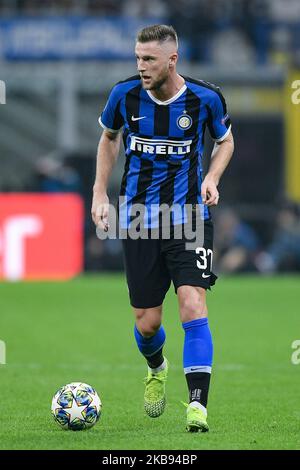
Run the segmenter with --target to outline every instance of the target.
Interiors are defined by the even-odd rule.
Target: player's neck
[[[158,89],[156,89],[150,90],[151,94],[157,99],[161,101],[166,101],[170,99],[176,95],[183,86],[185,82],[185,80],[178,73],[174,73],[176,74],[170,76],[166,82]]]

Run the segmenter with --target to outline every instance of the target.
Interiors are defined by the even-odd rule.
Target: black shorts
[[[195,249],[189,250],[186,249],[186,240],[184,236],[180,239],[143,239],[139,238],[135,240],[128,238],[122,240],[123,246],[124,262],[131,305],[136,308],[149,308],[161,305],[172,281],[176,292],[178,287],[182,285],[198,286],[207,289],[214,285],[217,277],[211,270],[213,251],[213,225],[210,219],[204,222],[204,240],[203,244]]]

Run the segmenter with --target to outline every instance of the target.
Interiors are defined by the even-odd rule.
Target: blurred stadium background
[[[3,241],[0,256],[0,275],[5,278],[69,277],[82,271],[122,270],[121,244],[118,240],[98,241],[90,216],[91,195],[95,166],[95,154],[101,131],[97,121],[111,87],[116,82],[136,72],[133,52],[135,33],[144,25],[163,22],[173,24],[179,33],[181,55],[178,72],[210,81],[220,86],[226,98],[232,119],[236,148],[234,158],[221,183],[221,205],[214,212],[216,224],[216,246],[215,267],[218,272],[248,272],[271,273],[281,271],[300,271],[300,175],[299,152],[300,105],[291,104],[292,84],[299,77],[300,39],[300,4],[297,0],[137,0],[0,0],[0,79],[6,84],[6,104],[0,106],[0,192],[1,229]],[[43,252],[26,266],[26,259],[35,258],[39,249],[38,240],[49,221],[8,219],[18,210],[18,215],[41,210],[40,217],[44,217],[45,207],[40,208],[38,199],[12,199],[26,193],[32,194],[75,193],[82,199],[84,208],[83,237],[75,234],[77,225],[70,229],[70,236],[76,237],[76,246],[59,264],[70,263],[70,269],[62,270],[53,263],[43,270]],[[111,181],[110,194],[112,200],[116,200],[124,162],[121,155]],[[63,228],[63,214],[54,209],[56,231]],[[71,218],[82,216],[79,199],[74,198],[75,212]],[[23,243],[13,242],[11,236],[17,226]],[[55,243],[48,232],[47,246]],[[59,207],[62,200],[56,199]]]

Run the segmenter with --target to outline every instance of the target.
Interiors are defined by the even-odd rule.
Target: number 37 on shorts
[[[204,276],[205,273],[202,274],[203,277],[209,277],[212,270],[213,255],[213,251],[211,249],[207,249],[203,247],[197,247],[195,251],[198,256],[198,258],[196,262],[198,269],[205,271],[207,271],[207,267],[209,272]]]

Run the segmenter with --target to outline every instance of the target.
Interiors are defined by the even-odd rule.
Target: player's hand
[[[212,178],[206,177],[205,178],[202,184],[201,189],[202,202],[208,206],[214,206],[218,204],[219,200],[219,194],[216,183]]]
[[[108,218],[109,212],[109,199],[106,193],[100,193],[94,192],[91,212],[93,221],[98,229],[98,227],[107,232],[109,228]]]

